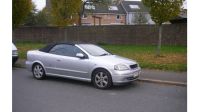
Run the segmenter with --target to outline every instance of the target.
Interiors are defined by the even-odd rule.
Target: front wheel
[[[33,67],[32,73],[33,71],[33,75],[36,79],[40,80],[45,78],[45,72],[43,67],[39,64],[35,64]]]
[[[93,74],[92,83],[93,81],[94,86],[100,89],[106,89],[111,87],[112,85],[112,79],[110,74],[107,70],[101,69],[100,70],[96,70]]]

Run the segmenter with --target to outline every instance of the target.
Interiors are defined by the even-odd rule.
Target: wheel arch
[[[33,69],[33,68],[36,64],[40,64],[43,68],[45,73],[46,73],[46,70],[42,62],[40,61],[34,61],[31,67],[31,72]]]
[[[106,68],[102,67],[98,67],[94,69],[93,70],[91,73],[91,81],[94,75],[94,72],[98,70],[102,70],[102,69],[107,71],[111,77],[112,78],[111,72]]]

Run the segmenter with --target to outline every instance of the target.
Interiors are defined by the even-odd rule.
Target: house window
[[[116,6],[109,6],[108,9],[111,10],[118,10],[118,7]]]
[[[141,8],[137,5],[130,5],[128,6],[132,9],[139,9]]]
[[[90,4],[86,5],[85,4],[85,9],[92,10],[90,9],[95,10],[95,6],[93,5],[88,5]]]
[[[118,20],[122,18],[121,17],[120,15],[116,15],[116,19]]]

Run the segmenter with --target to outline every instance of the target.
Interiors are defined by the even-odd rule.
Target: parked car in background
[[[110,87],[113,85],[124,84],[132,82],[138,78],[140,73],[141,73],[141,69],[139,65],[136,61],[132,60],[112,54],[108,52],[102,48],[96,45],[90,44],[56,43],[55,44],[51,44],[39,50],[31,50],[27,52],[26,66],[28,70],[32,71],[33,75],[36,79],[43,79],[47,76],[56,76],[79,80],[84,81],[93,82],[94,86],[101,89],[105,89]]]
[[[18,51],[15,45],[12,43],[12,65],[14,65],[18,59]]]

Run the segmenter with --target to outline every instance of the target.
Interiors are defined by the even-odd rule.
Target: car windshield
[[[112,54],[108,52],[102,48],[98,46],[91,44],[79,44],[79,46],[89,53],[90,55],[97,56],[101,56],[110,55]]]

